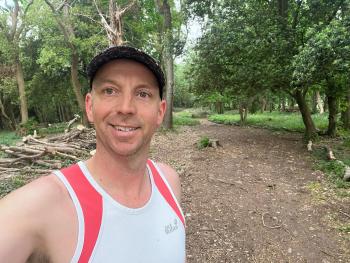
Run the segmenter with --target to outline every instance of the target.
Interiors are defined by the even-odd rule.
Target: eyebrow
[[[95,80],[94,79],[92,87],[93,86],[97,83],[104,84],[108,83],[111,84],[118,86],[120,86],[118,82],[112,79],[106,78],[100,78]],[[158,89],[158,84],[157,82],[153,84],[146,81],[143,81],[137,85],[138,88],[143,87],[148,87]]]

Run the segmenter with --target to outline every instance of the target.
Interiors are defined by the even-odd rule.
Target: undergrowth
[[[298,113],[265,112],[264,113],[248,114],[247,119],[245,124],[250,125],[267,128],[274,130],[283,130],[297,132],[304,132],[304,126],[300,112]],[[210,115],[207,119],[215,123],[228,124],[240,124],[240,115],[236,113],[237,114],[218,114]],[[328,121],[327,118],[328,118],[327,114],[313,114],[312,117],[317,128],[323,130],[327,128]]]
[[[16,144],[16,142],[20,140],[20,138],[15,132],[11,131],[0,131],[0,144],[5,145],[11,146],[12,145]]]
[[[192,126],[197,125],[199,124],[199,120],[195,119],[192,117],[192,113],[186,110],[183,111],[174,113],[173,117],[173,123],[175,127],[180,126]]]

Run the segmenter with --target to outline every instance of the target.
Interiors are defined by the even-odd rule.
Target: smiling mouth
[[[119,131],[125,132],[129,132],[134,131],[138,129],[138,127],[134,128],[136,127],[128,127],[124,126],[112,125],[113,128]]]

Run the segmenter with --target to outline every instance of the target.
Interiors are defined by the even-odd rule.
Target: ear
[[[158,127],[162,124],[166,110],[167,106],[167,104],[165,100],[161,100],[159,104],[158,114],[157,123]]]
[[[88,119],[89,122],[93,123],[93,119],[92,106],[93,102],[91,101],[93,100],[91,92],[87,93],[87,94],[85,98],[85,106],[86,112]]]

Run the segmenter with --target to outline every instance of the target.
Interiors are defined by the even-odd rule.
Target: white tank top
[[[70,262],[89,263],[185,263],[185,222],[183,213],[170,187],[158,166],[152,161],[148,159],[147,168],[151,183],[152,191],[150,199],[143,207],[135,209],[124,206],[116,201],[93,179],[83,161],[55,173],[68,190],[76,209],[78,220],[78,237],[76,249]]]

